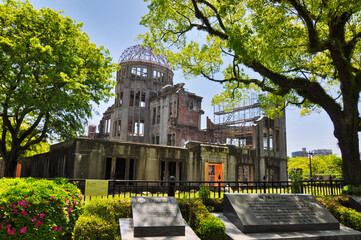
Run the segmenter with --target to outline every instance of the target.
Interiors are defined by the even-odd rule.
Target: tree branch
[[[42,113],[40,114],[39,114],[36,120],[31,126],[31,127],[26,130],[19,138],[20,142],[23,142],[29,135],[30,134],[36,129],[43,118],[44,115],[46,115]]]
[[[50,114],[48,113],[46,113],[45,116],[45,121],[44,126],[39,137],[33,140],[31,140],[31,137],[29,140],[25,145],[20,147],[20,151],[24,151],[26,150],[32,145],[40,143],[43,139],[45,139],[47,131],[48,131],[48,126],[50,118]]]
[[[202,0],[197,0],[201,3],[203,3],[207,6],[213,10],[216,15],[217,20],[220,26],[223,31],[226,31],[226,27],[225,27],[221,18],[219,14],[217,9],[210,3],[206,1]]]
[[[202,21],[205,26],[202,25],[202,29],[208,32],[209,34],[220,37],[221,39],[226,40],[228,39],[228,35],[220,31],[213,28],[210,23],[208,19],[200,10],[197,4],[198,1],[199,3],[199,0],[192,0],[193,5],[195,10],[195,16]]]
[[[354,36],[350,41],[346,43],[346,54],[348,59],[351,58],[351,57],[356,45],[360,39],[361,37],[361,32],[358,32],[358,33],[354,35]]]
[[[251,64],[245,64],[261,75],[271,80],[275,84],[281,88],[287,94],[291,89],[295,89],[298,94],[314,103],[319,105],[324,108],[333,120],[339,121],[340,117],[339,115],[341,112],[341,107],[335,102],[331,96],[329,96],[318,82],[312,82],[304,78],[297,77],[295,78],[290,78],[270,70],[260,63],[254,60]]]
[[[327,44],[321,43],[317,32],[315,27],[315,23],[314,23],[312,18],[311,18],[310,14],[306,8],[297,1],[295,0],[288,0],[288,1],[296,10],[300,18],[305,22],[308,33],[309,43],[309,49],[311,53],[314,53],[327,49]]]

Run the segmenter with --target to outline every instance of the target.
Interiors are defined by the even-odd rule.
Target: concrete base
[[[187,240],[199,240],[198,236],[197,236],[189,226],[185,220],[184,219],[185,227],[185,236],[171,236],[151,237],[134,237],[133,220],[134,219],[126,218],[120,218],[119,221],[121,237],[122,240]]]
[[[293,232],[286,232],[264,233],[254,233],[244,234],[221,213],[213,213],[216,217],[221,218],[226,228],[226,233],[230,239],[239,240],[249,240],[253,239],[264,240],[279,240],[288,239],[296,240],[300,239],[315,240],[325,240],[323,239],[332,240],[361,240],[361,232],[351,229],[341,224],[340,225],[340,230],[331,230],[315,231]]]

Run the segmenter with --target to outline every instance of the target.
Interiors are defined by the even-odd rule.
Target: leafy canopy
[[[315,175],[327,175],[325,176],[334,175],[342,175],[342,160],[341,158],[334,155],[328,155],[326,156],[314,156],[311,161],[312,165],[312,174]],[[298,168],[302,169],[302,173],[305,177],[310,175],[309,160],[307,157],[296,157],[294,158],[290,158],[287,165],[289,170]]]
[[[90,41],[88,35],[81,30],[82,24],[63,16],[61,12],[57,12],[47,8],[37,10],[27,1],[3,0],[0,7],[0,115],[2,123],[0,137],[0,153],[6,161],[15,158],[29,147],[42,141],[46,138],[55,137],[62,139],[73,137],[82,131],[86,119],[91,116],[92,104],[99,104],[101,100],[107,99],[111,94],[111,90],[115,83],[111,76],[116,67],[112,64],[108,51],[102,46],[98,47]],[[11,150],[6,148],[6,143],[10,142]]]
[[[146,44],[156,48],[168,57],[173,67],[181,68],[187,77],[204,76],[211,80],[225,83],[224,92],[213,99],[213,104],[226,103],[232,106],[248,96],[246,88],[269,94],[261,94],[260,101],[267,113],[272,116],[284,108],[284,104],[295,104],[302,108],[301,114],[306,115],[313,110],[319,110],[319,105],[324,108],[322,101],[330,101],[333,107],[340,110],[343,106],[340,84],[340,70],[334,60],[338,57],[341,61],[350,62],[346,66],[351,72],[353,77],[360,74],[360,63],[361,11],[361,1],[350,0],[334,1],[308,0],[304,1],[290,0],[286,1],[276,0],[185,0],[177,1],[147,0],[149,4],[149,13],[143,17],[142,24],[149,28],[149,32],[140,36]],[[341,47],[341,56],[333,56],[338,52],[329,50],[333,47]],[[355,85],[355,90],[359,92],[360,84],[355,77],[351,83]],[[219,79],[213,77],[222,69],[225,77]],[[197,30],[208,35],[194,34]]]
[[[334,135],[337,139],[342,154],[344,177],[347,184],[359,185],[361,181],[361,168],[358,133],[361,129],[361,121],[358,105],[360,100],[361,82],[361,68],[360,64],[361,48],[361,1],[356,0],[206,0],[148,0],[149,10],[140,23],[149,28],[149,32],[140,36],[146,44],[157,49],[168,57],[173,67],[181,68],[187,77],[203,76],[213,81],[224,83],[224,92],[213,99],[213,104],[222,103],[233,107],[248,96],[246,89],[260,92],[259,102],[269,117],[275,117],[289,104],[295,105],[301,108],[301,114],[306,115],[314,110],[325,109],[334,125]],[[223,70],[223,78],[216,74]]]

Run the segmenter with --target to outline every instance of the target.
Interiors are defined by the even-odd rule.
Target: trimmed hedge
[[[120,239],[119,226],[118,222],[119,218],[132,218],[131,207],[131,199],[125,199],[115,198],[109,199],[103,198],[99,198],[93,200],[89,203],[85,205],[83,214],[76,223],[74,228],[73,237],[74,240],[101,240]]]
[[[361,231],[361,213],[351,208],[348,208],[348,203],[349,197],[347,196],[329,196],[325,197],[320,197],[316,199],[321,202],[330,213],[341,223],[355,230]]]
[[[82,196],[79,189],[65,179],[47,180],[40,180],[29,178],[17,178],[13,179],[3,178],[0,181],[0,239],[38,239],[69,239],[76,221],[81,213]]]
[[[213,240],[218,240],[227,239],[225,232],[225,227],[222,221],[211,214],[209,212],[203,203],[201,199],[180,199],[178,202],[183,217],[196,234],[202,239]]]
[[[89,216],[85,215],[81,215],[76,223],[74,231],[73,239],[84,240],[98,239],[101,240],[114,240],[118,234],[117,225],[115,221],[111,218],[112,219],[107,220],[97,215],[93,215]]]

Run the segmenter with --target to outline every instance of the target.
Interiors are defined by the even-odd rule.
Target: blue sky
[[[142,0],[29,0],[37,8],[47,7],[59,11],[64,11],[64,15],[72,18],[77,22],[83,22],[83,31],[87,33],[92,41],[98,45],[102,45],[109,50],[114,62],[118,62],[119,57],[126,48],[140,43],[135,40],[138,34],[148,31],[145,27],[139,25],[142,16],[147,13],[147,3]],[[318,113],[314,113],[306,117],[300,117],[299,113],[299,109],[292,107],[287,109],[286,113],[287,129],[287,155],[291,157],[291,152],[300,150],[305,146],[307,150],[320,149],[331,149],[340,156],[340,151],[337,145],[337,140],[333,135],[333,128],[332,123],[325,112]],[[201,78],[186,80],[180,71],[175,71],[174,83],[184,82],[187,90],[203,97],[203,102],[202,107],[205,112],[202,118],[202,127],[205,127],[205,120],[206,116],[213,120],[213,108],[210,103],[213,96],[222,91],[222,85]],[[111,99],[108,103],[101,104],[97,109],[99,115],[94,114],[93,118],[89,120],[90,124],[98,125],[101,115],[114,100]]]

